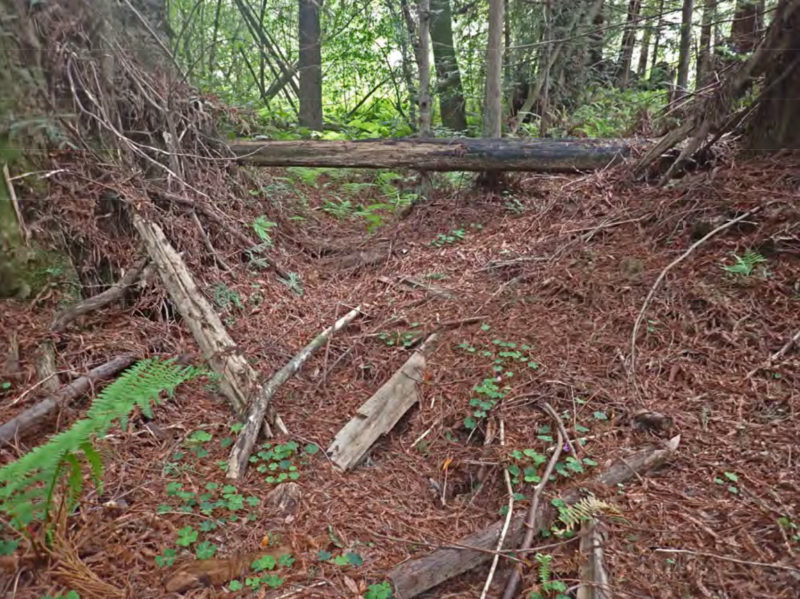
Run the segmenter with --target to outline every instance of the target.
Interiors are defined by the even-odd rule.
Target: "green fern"
[[[570,532],[582,522],[593,518],[597,513],[606,512],[621,516],[621,514],[617,507],[613,505],[600,500],[593,495],[589,495],[571,506],[559,506],[559,519],[565,526],[565,532]]]
[[[132,410],[137,406],[148,417],[152,417],[152,403],[159,403],[159,395],[165,391],[170,395],[182,383],[203,373],[194,367],[180,367],[171,360],[161,360],[153,358],[140,361],[124,373],[95,398],[85,418],[75,422],[71,428],[54,436],[45,444],[35,448],[16,461],[0,469],[0,511],[9,515],[15,527],[21,528],[35,520],[46,519],[52,506],[55,493],[66,474],[66,505],[70,510],[76,505],[83,489],[83,462],[87,463],[92,481],[101,490],[102,484],[103,462],[92,442],[101,437],[117,422],[125,429]]]
[[[552,555],[538,553],[535,555],[535,559],[539,564],[539,576],[540,582],[544,585],[550,582],[552,574],[551,563],[553,559]]]

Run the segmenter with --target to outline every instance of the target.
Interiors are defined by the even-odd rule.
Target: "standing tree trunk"
[[[504,0],[490,0],[489,7],[489,24],[486,57],[486,78],[483,120],[483,137],[500,138],[502,133],[502,124],[501,120],[502,110],[502,68],[503,44]]]
[[[299,70],[300,74],[299,97],[299,125],[314,130],[321,131],[323,127],[322,96],[322,84],[320,30],[320,13],[319,0],[299,0]]]
[[[641,4],[641,0],[630,0],[628,8],[627,19],[621,43],[619,62],[616,77],[618,84],[621,88],[626,88],[628,84],[631,67],[633,53],[637,31],[637,26]]]
[[[703,12],[699,45],[696,72],[696,89],[702,87],[709,79],[711,75],[712,62],[712,46],[711,42],[712,32],[712,26],[716,19],[716,0],[705,0],[703,8]]]
[[[437,77],[437,86],[442,124],[447,128],[456,131],[463,131],[467,129],[465,102],[460,71],[454,44],[450,0],[430,0],[431,17],[430,22],[430,33],[432,42],[435,66]]]
[[[654,16],[652,7],[642,6],[642,14],[645,19],[644,30],[638,64],[636,73],[640,80],[644,79],[646,75],[649,57],[650,43],[651,45],[653,31],[652,18]]]
[[[588,37],[588,48],[589,65],[591,69],[598,72],[602,70],[603,56],[603,52],[605,37],[603,29],[605,24],[604,13],[604,1],[600,0],[597,10],[592,20],[593,29]]]
[[[552,0],[545,0],[544,25],[545,44],[544,51],[544,67],[543,72],[539,74],[543,81],[542,99],[540,105],[540,124],[539,133],[540,137],[546,137],[549,124],[549,117],[548,119],[549,108],[551,79],[551,61],[553,50],[553,22]]]
[[[664,22],[663,15],[664,17],[664,4],[665,0],[660,0],[658,10],[658,17],[656,27],[654,33],[654,44],[651,62],[651,72],[657,63],[660,49],[661,38]]]
[[[800,34],[800,5],[796,1],[791,8],[787,0],[781,0],[775,12],[774,22],[769,26],[784,32],[779,44],[770,44],[770,59],[766,68],[763,95],[754,118],[752,118],[747,142],[751,148],[764,151],[774,151],[780,149],[800,149],[800,128],[796,117],[800,112]]]
[[[430,19],[430,0],[420,0],[417,5],[418,19],[418,38],[419,42],[417,56],[419,79],[419,132],[422,137],[428,137],[432,136],[431,123],[430,65],[431,40],[429,27]]]
[[[692,22],[693,6],[693,0],[683,0],[682,11],[682,16],[680,36],[678,74],[677,75],[677,87],[674,99],[679,100],[687,95],[691,53]]]

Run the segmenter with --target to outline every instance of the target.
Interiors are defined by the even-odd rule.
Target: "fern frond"
[[[0,511],[10,515],[15,525],[22,526],[46,516],[50,509],[56,489],[64,473],[67,473],[67,506],[74,507],[83,489],[83,476],[81,457],[88,464],[91,476],[96,486],[100,487],[103,467],[101,458],[92,441],[105,435],[117,421],[125,428],[130,412],[138,406],[144,414],[151,414],[152,404],[158,404],[160,395],[165,392],[170,396],[180,384],[201,374],[201,370],[191,367],[179,367],[174,361],[153,358],[139,361],[100,393],[94,400],[85,418],[75,422],[71,428],[54,436],[45,444],[35,448],[16,461],[0,469]]]
[[[570,506],[559,508],[559,519],[565,526],[565,531],[570,532],[582,522],[590,519],[603,512],[610,513],[616,515],[622,515],[617,507],[612,504],[599,500],[594,495],[590,495]]]
[[[551,565],[550,565],[553,559],[552,555],[537,553],[535,556],[535,560],[540,564],[539,569],[539,576],[540,582],[544,585],[550,582],[552,574]]]

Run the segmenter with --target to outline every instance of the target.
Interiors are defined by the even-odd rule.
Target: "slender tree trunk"
[[[540,129],[539,133],[540,137],[546,137],[549,124],[549,108],[550,95],[551,59],[553,51],[553,22],[552,0],[546,0],[545,4],[544,19],[544,33],[545,37],[544,60],[544,69],[540,76],[543,80],[543,85],[542,100],[540,106]]]
[[[600,0],[598,8],[592,20],[593,29],[589,37],[588,45],[589,47],[588,53],[590,66],[593,70],[598,71],[602,70],[603,58],[603,52],[605,37],[603,29],[605,25],[604,10],[604,1]]]
[[[404,33],[401,44],[402,60],[402,69],[409,96],[409,125],[413,131],[417,126],[417,121],[416,112],[419,99],[418,91],[413,69],[413,65],[416,64],[417,44],[418,46],[416,30],[407,0],[401,0],[400,5],[403,20],[405,24]],[[414,52],[408,50],[410,45]],[[392,0],[388,0],[391,7]],[[413,60],[411,55],[413,52]]]
[[[660,49],[662,30],[663,32],[664,19],[663,17],[665,0],[660,0],[658,10],[658,15],[657,24],[654,33],[654,44],[651,62],[651,72],[658,61]]]
[[[646,78],[647,65],[649,58],[649,52],[652,34],[653,29],[649,22],[645,27],[642,42],[638,66],[636,72],[640,79],[640,80]]]
[[[641,4],[641,0],[630,0],[628,8],[627,19],[622,39],[616,80],[621,88],[627,87],[631,68],[632,58],[637,32],[637,26]]]
[[[680,35],[679,58],[676,95],[676,100],[682,99],[688,92],[688,84],[691,54],[692,21],[693,7],[693,0],[683,0],[682,17]]]
[[[711,75],[711,70],[713,62],[712,57],[712,45],[711,41],[712,31],[712,25],[716,19],[716,0],[705,0],[704,4],[696,70],[696,88],[702,87],[709,79]]]
[[[421,136],[427,137],[432,135],[431,122],[430,65],[431,40],[429,27],[430,19],[430,0],[420,0],[417,5],[418,15],[418,35],[419,41],[418,66],[420,83],[419,88],[419,115],[420,119],[419,130]]]
[[[437,86],[442,124],[447,128],[456,131],[464,131],[467,127],[465,105],[461,76],[454,44],[450,0],[430,0],[431,15],[430,29],[437,80]]]
[[[323,127],[322,98],[322,85],[320,31],[320,0],[299,0],[299,67],[300,75],[299,98],[299,125],[314,130],[321,131]]]
[[[483,120],[483,137],[498,138],[502,135],[502,68],[503,44],[504,0],[490,0],[489,7],[489,25],[486,58],[486,78]]]

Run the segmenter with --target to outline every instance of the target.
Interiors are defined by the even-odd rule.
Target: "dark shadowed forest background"
[[[607,599],[612,597],[795,598],[800,583],[800,0],[0,0],[0,596],[15,598],[254,597]]]

